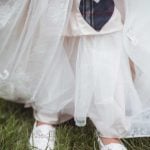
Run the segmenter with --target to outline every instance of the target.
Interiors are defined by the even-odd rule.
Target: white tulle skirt
[[[117,32],[104,35],[94,36],[83,36],[76,38],[67,38],[65,42],[65,47],[67,51],[68,56],[72,65],[72,69],[75,75],[75,107],[74,116],[76,116],[76,122],[79,126],[84,124],[84,116],[89,117],[93,122],[100,133],[101,136],[110,137],[136,137],[149,136],[149,126],[150,120],[147,118],[150,114],[150,109],[149,94],[145,92],[150,88],[149,84],[147,84],[150,80],[142,75],[140,70],[134,63],[134,69],[131,63],[130,58],[124,48],[122,31]],[[144,81],[141,80],[146,80],[146,84]]]
[[[92,36],[68,37],[62,36],[66,23],[70,0],[61,0],[61,6],[59,1],[44,0],[40,1],[34,0],[28,0],[24,1],[20,0],[7,1],[7,2],[2,1],[0,4],[0,88],[0,97],[13,102],[23,103],[27,107],[32,107],[34,110],[34,117],[38,120],[51,123],[55,123],[61,120],[66,120],[70,117],[60,118],[62,114],[74,116],[76,124],[83,127],[86,123],[86,118],[89,117],[93,122],[102,136],[113,137],[135,137],[150,136],[150,70],[148,66],[150,55],[146,43],[140,47],[130,45],[131,41],[125,35],[124,30],[103,35]],[[129,57],[135,66],[135,78],[133,81]]]

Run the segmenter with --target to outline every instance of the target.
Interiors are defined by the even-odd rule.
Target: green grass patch
[[[34,121],[31,108],[26,109],[22,106],[24,105],[8,102],[9,101],[0,100],[0,150],[28,150],[28,141],[32,127]],[[82,128],[81,128],[74,126],[74,122],[73,121],[69,121],[65,123],[60,125],[57,127],[57,131],[56,150],[98,150],[98,146],[96,137],[95,133],[95,129],[92,123],[88,120],[88,123],[86,127]],[[150,150],[150,138],[136,138],[132,139],[127,139],[123,140],[123,141],[128,148],[130,150]]]

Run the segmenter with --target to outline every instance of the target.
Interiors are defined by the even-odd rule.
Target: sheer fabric
[[[148,65],[150,62],[150,32],[149,27],[150,23],[149,14],[149,10],[150,0],[127,0],[125,2],[118,0],[114,1],[119,10],[125,10],[121,12],[124,25],[122,31],[105,35],[70,37],[68,42],[66,36],[64,39],[64,32],[68,25],[69,17],[71,13],[72,4],[72,0],[28,0],[24,1],[20,0],[0,0],[0,96],[5,99],[21,103],[34,108],[34,110],[52,114],[60,112],[65,106],[72,102],[74,103],[74,110],[73,114],[77,125],[83,127],[86,123],[86,117],[89,116],[94,120],[98,122],[97,125],[102,128],[106,125],[105,131],[101,136],[110,135],[116,135],[122,137],[133,137],[150,136],[150,96],[149,92],[150,88],[150,69]],[[133,82],[129,64],[129,58],[134,62],[136,71],[136,77]],[[118,44],[116,41],[120,41]],[[120,132],[116,134],[116,131]]]
[[[11,0],[7,1],[1,1],[0,10],[0,54],[0,95],[4,98],[10,100],[28,104],[32,103],[32,107],[36,110],[40,107],[46,107],[48,101],[52,107],[48,110],[51,112],[58,111],[66,104],[72,99],[73,87],[73,82],[74,78],[64,50],[62,46],[63,41],[62,36],[64,28],[66,24],[67,18],[69,11],[69,5],[70,1],[68,0],[53,1],[49,0],[28,0],[24,1],[20,0]]]

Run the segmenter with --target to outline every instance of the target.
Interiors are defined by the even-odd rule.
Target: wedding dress
[[[89,8],[82,9],[83,0],[17,0],[0,0],[0,96],[6,100],[25,104],[25,107],[32,107],[34,110],[34,117],[38,120],[47,121],[53,123],[68,119],[69,115],[74,116],[76,125],[81,126],[86,125],[86,118],[89,117],[101,133],[101,136],[115,137],[141,137],[150,136],[150,96],[149,92],[150,88],[150,49],[150,32],[149,27],[150,23],[149,14],[149,10],[150,0],[125,0],[115,0],[114,8],[108,9],[110,11],[109,18],[103,18],[106,24],[99,24],[99,20],[93,23],[84,13],[84,10],[89,10]],[[93,3],[95,9],[101,7],[100,3],[111,2],[112,5],[112,0],[102,0],[98,1],[86,0]],[[136,76],[133,81],[129,58],[134,64]],[[64,118],[59,115],[66,114]]]

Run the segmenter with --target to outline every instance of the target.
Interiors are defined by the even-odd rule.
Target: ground
[[[28,139],[30,135],[34,121],[32,114],[32,109],[26,109],[22,106],[24,105],[8,102],[9,101],[0,100],[0,150],[28,150]],[[95,129],[91,122],[89,120],[87,126],[83,128],[75,127],[73,121],[72,121],[65,123],[57,127],[57,133],[56,150],[98,150],[98,146],[95,134]],[[150,138],[135,138],[133,139],[123,139],[124,144],[128,147],[129,150],[150,150]]]

